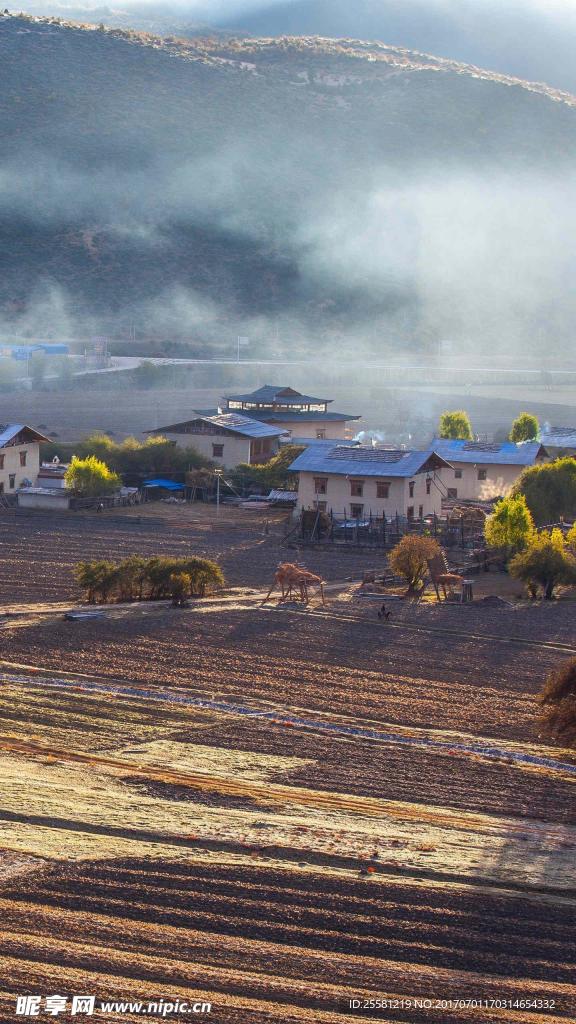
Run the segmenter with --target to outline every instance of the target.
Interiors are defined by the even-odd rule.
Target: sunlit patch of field
[[[553,1014],[507,1009],[462,1009],[458,1020],[535,1023],[569,1020],[576,1010],[572,921],[576,900],[573,871],[576,836],[572,759],[526,733],[534,685],[543,666],[559,660],[557,653],[510,651],[493,643],[451,639],[451,663],[445,662],[446,638],[409,629],[420,613],[396,631],[376,632],[369,623],[322,613],[258,608],[257,595],[246,590],[210,599],[191,611],[117,609],[104,619],[71,624],[52,617],[31,617],[3,636],[12,661],[45,666],[37,673],[4,663],[0,693],[0,846],[15,868],[0,880],[0,970],[15,991],[95,991],[102,999],[193,992],[214,1002],[218,1023],[355,1019],[345,1002],[360,995],[461,997],[550,996],[558,1001]],[[367,1011],[359,1018],[445,1024],[445,1010]],[[388,743],[327,730],[328,724],[388,731]],[[533,753],[551,762],[540,771],[513,758]],[[482,743],[503,751],[494,761],[482,756]],[[299,718],[311,719],[317,727],[298,728]],[[476,743],[476,755],[458,748]]]

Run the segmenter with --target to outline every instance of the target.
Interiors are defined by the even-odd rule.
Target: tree
[[[290,444],[282,447],[268,462],[260,464],[241,464],[231,471],[230,476],[233,483],[240,489],[250,489],[257,488],[264,493],[274,488],[282,489],[291,487],[294,482],[294,475],[289,472],[289,467],[305,448],[296,444]]]
[[[46,356],[44,351],[37,351],[32,353],[29,359],[29,371],[33,390],[41,389],[46,375]]]
[[[170,575],[170,579],[172,596],[172,602],[174,607],[182,607],[186,605],[187,600],[190,595],[192,582],[189,574],[184,572],[175,572]]]
[[[441,548],[437,541],[431,537],[406,534],[401,540],[391,551],[389,557],[389,563],[394,573],[404,577],[408,584],[408,591],[413,594],[422,583],[427,571],[427,562],[441,553]]]
[[[453,411],[447,411],[441,414],[439,425],[439,438],[456,439],[473,440],[473,434],[470,420],[468,414],[463,410],[457,410]]]
[[[555,587],[560,583],[576,583],[576,558],[567,547],[561,530],[554,529],[549,532],[544,530],[533,535],[525,549],[517,554],[509,564],[509,570],[512,576],[523,581],[535,596],[540,587],[546,600],[552,599]]]
[[[100,600],[105,601],[110,595],[117,582],[117,567],[114,563],[103,560],[88,562],[79,562],[74,569],[74,576],[81,587],[86,593],[87,603],[94,603]]]
[[[116,586],[118,593],[118,599],[121,601],[142,600],[143,596],[143,590],[146,579],[147,567],[147,560],[137,555],[132,555],[120,563],[117,568],[117,577]]]
[[[565,536],[565,540],[567,548],[576,556],[576,521]]]
[[[70,466],[65,475],[65,482],[67,487],[86,497],[95,497],[112,493],[118,490],[122,484],[119,476],[108,468],[106,464],[93,455],[83,459],[73,456]]]
[[[127,474],[137,478],[153,475],[173,477],[178,476],[182,477],[188,470],[213,466],[212,462],[203,456],[194,447],[180,447],[161,435],[151,435],[143,442],[134,437],[129,437],[119,443],[99,431],[85,438],[78,444],[52,444],[46,447],[45,457],[49,460],[56,454],[63,462],[69,461],[74,453],[83,458],[93,455],[104,462],[113,471],[122,475]]]
[[[565,745],[576,746],[576,657],[566,661],[558,668],[551,671],[547,676],[544,687],[539,696],[539,702],[542,708],[541,719],[545,733],[552,739],[560,742]]]
[[[551,462],[533,466],[524,470],[514,486],[513,494],[524,494],[529,509],[537,526],[557,523],[562,519],[576,519],[576,459],[568,456]]]
[[[85,592],[87,602],[108,601],[111,597],[120,601],[143,600],[158,600],[177,596],[183,600],[191,595],[203,597],[212,588],[224,586],[225,579],[220,566],[211,560],[193,556],[186,558],[155,557],[145,559],[135,554],[118,563],[103,561],[81,562],[74,569],[75,578]]]
[[[527,505],[523,494],[505,497],[495,505],[493,513],[486,520],[484,528],[485,539],[489,547],[502,550],[507,558],[526,547],[533,535],[535,530],[533,519]]]
[[[150,389],[158,385],[163,381],[164,375],[164,366],[156,364],[149,360],[144,360],[139,365],[134,368],[133,373],[136,386],[145,389]]]
[[[225,582],[224,575],[219,565],[211,560],[197,557],[193,557],[182,560],[183,570],[190,578],[191,582],[191,594],[204,597],[207,591],[215,587],[222,587]]]
[[[522,412],[513,422],[509,436],[509,440],[515,443],[519,443],[537,439],[539,432],[539,423],[536,416],[526,412]]]

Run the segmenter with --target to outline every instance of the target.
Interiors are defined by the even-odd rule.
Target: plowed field
[[[132,1022],[159,1015],[147,1001],[197,1000],[212,1003],[210,1016],[169,1013],[165,1019],[207,1019],[223,1024],[382,1020],[440,1024],[551,1024],[576,1018],[575,956],[576,762],[575,753],[545,745],[538,736],[535,696],[547,671],[567,656],[574,643],[572,604],[502,608],[397,605],[387,626],[375,620],[374,607],[335,589],[326,610],[260,607],[261,595],[242,589],[200,602],[188,611],[149,606],[107,610],[101,619],[69,622],[43,608],[3,619],[0,637],[0,857],[0,1021],[15,1021],[15,994],[94,994],[96,1019]],[[221,545],[238,582],[255,586],[278,559],[278,538],[225,526],[204,536],[206,553]],[[127,552],[144,550],[134,531],[158,551],[198,543],[199,528],[150,525],[97,527],[92,550],[108,554],[120,537]],[[3,536],[6,581],[21,556],[22,600],[30,600],[45,547],[31,544],[30,523],[17,522],[14,537]],[[85,526],[77,525],[45,555],[51,568],[39,597],[65,599],[64,571],[86,541]],[[362,561],[345,554],[322,575],[330,579],[360,572]],[[101,1000],[143,1004],[122,1013],[99,1008]]]

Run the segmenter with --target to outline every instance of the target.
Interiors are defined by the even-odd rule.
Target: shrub
[[[117,566],[115,585],[119,601],[129,601],[135,599],[142,599],[146,580],[147,564],[146,559],[136,555],[131,555]]]
[[[173,606],[177,607],[183,606],[190,594],[192,583],[190,575],[184,572],[176,572],[171,574],[170,579]]]
[[[533,536],[535,529],[533,519],[527,506],[525,496],[520,494],[504,498],[495,505],[493,513],[486,520],[484,528],[485,539],[489,547],[502,550],[507,558],[526,547]]]
[[[530,467],[523,471],[513,489],[513,494],[524,494],[529,509],[537,526],[556,523],[563,518],[571,519],[576,517],[576,459],[568,456],[551,462]]]
[[[147,599],[154,600],[174,598],[175,588],[184,586],[183,580],[174,582],[175,577],[186,577],[186,596],[204,596],[210,588],[222,586],[225,581],[220,565],[210,560],[193,556],[185,558],[156,557],[145,559],[135,554],[118,563],[103,561],[81,562],[74,569],[75,578],[85,592],[88,603],[104,602],[109,600],[126,601]]]
[[[257,488],[266,493],[274,488],[291,488],[295,481],[294,474],[289,473],[289,467],[299,454],[304,450],[303,446],[293,444],[282,447],[267,463],[257,464],[241,464],[231,471],[230,478],[235,486],[244,490]]]
[[[509,568],[511,575],[523,581],[528,587],[535,597],[540,587],[545,599],[552,599],[555,587],[560,583],[576,583],[576,559],[566,545],[562,533],[558,528],[549,532],[545,530],[533,536],[524,550],[516,555],[510,563]]]
[[[467,413],[463,410],[456,410],[454,411],[447,411],[441,414],[439,425],[439,438],[473,440],[473,434],[470,420]]]
[[[441,548],[437,541],[431,537],[412,535],[406,535],[401,540],[391,551],[389,557],[389,564],[393,571],[406,579],[409,592],[414,593],[422,583],[426,574],[428,560],[441,553]]]
[[[539,432],[539,423],[536,416],[526,412],[522,412],[513,422],[509,436],[509,440],[516,443],[519,443],[537,439]]]
[[[110,469],[119,474],[130,474],[143,477],[153,475],[164,476],[183,475],[186,471],[206,467],[210,467],[214,464],[192,447],[180,447],[161,435],[151,435],[143,442],[131,436],[119,443],[105,434],[97,432],[75,444],[53,444],[45,446],[44,456],[48,461],[56,455],[63,461],[69,461],[74,453],[81,458],[93,456],[105,462]]]
[[[557,669],[551,671],[547,677],[544,687],[539,696],[539,702],[542,708],[541,719],[545,733],[552,739],[560,741],[563,745],[576,746],[576,657],[565,662]]]
[[[102,461],[93,455],[83,459],[73,456],[69,468],[66,472],[65,479],[66,486],[81,495],[89,497],[104,495],[119,490],[121,483],[120,477],[115,473]]]
[[[88,603],[95,603],[106,600],[116,585],[117,579],[117,566],[111,562],[101,560],[89,562],[80,562],[74,569],[75,578],[85,592]]]

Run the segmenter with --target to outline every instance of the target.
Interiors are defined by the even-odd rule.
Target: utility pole
[[[240,351],[241,347],[245,347],[249,345],[249,338],[244,336],[237,336],[237,363],[240,363]]]
[[[220,501],[220,481],[223,474],[223,469],[215,469],[214,471],[216,478],[217,493],[216,496],[216,516],[219,517]]]

